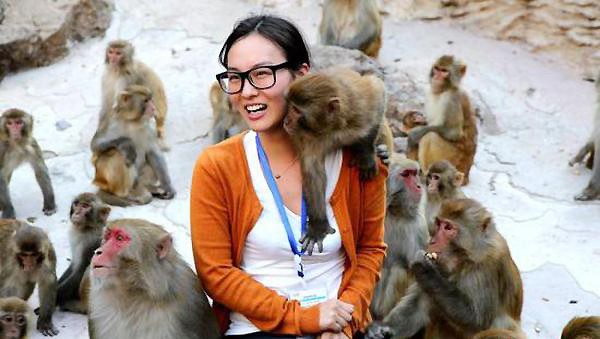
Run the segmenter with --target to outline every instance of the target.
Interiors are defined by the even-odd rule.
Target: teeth
[[[254,104],[252,105],[248,105],[244,108],[250,112],[253,112],[261,110],[266,108],[266,105],[264,104]]]

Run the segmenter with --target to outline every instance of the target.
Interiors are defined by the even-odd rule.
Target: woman
[[[386,169],[380,166],[380,175],[368,182],[358,180],[358,168],[349,167],[349,155],[341,150],[327,157],[327,209],[329,221],[336,232],[325,237],[323,252],[303,256],[298,250],[298,240],[306,224],[303,209],[301,175],[298,157],[283,126],[286,107],[284,93],[294,78],[306,74],[310,67],[309,54],[301,34],[291,23],[278,17],[263,15],[248,18],[238,23],[226,41],[220,53],[220,61],[227,71],[217,75],[222,89],[229,94],[230,101],[249,126],[250,130],[204,150],[197,161],[193,175],[190,200],[192,243],[197,271],[209,296],[214,300],[214,308],[225,336],[252,338],[292,337],[318,334],[324,339],[347,339],[367,325],[370,319],[368,307],[385,252],[383,237]]]

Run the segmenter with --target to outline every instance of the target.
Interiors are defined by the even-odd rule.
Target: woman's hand
[[[345,334],[344,332],[335,333],[333,332],[323,332],[319,337],[318,335],[317,339],[349,339]]]
[[[354,306],[336,299],[331,299],[320,304],[319,310],[320,312],[320,317],[319,322],[321,330],[326,331],[340,332],[343,328],[347,326],[352,319],[352,314]]]

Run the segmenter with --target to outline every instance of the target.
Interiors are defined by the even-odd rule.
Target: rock
[[[67,129],[72,126],[68,121],[64,120],[60,120],[55,123],[57,131],[62,131],[66,129]]]
[[[0,0],[0,56],[0,81],[7,73],[26,68],[44,66],[56,61],[66,55],[71,41],[81,41],[85,39],[102,35],[110,24],[113,7],[112,0]]]

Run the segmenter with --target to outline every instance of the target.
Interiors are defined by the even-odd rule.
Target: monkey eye
[[[124,239],[124,237],[120,234],[119,233],[116,237],[117,241],[123,241]]]
[[[445,230],[449,231],[453,229],[453,227],[451,223],[445,222],[442,224]]]
[[[24,316],[21,315],[17,317],[16,321],[17,325],[19,325],[20,326],[25,324],[26,322],[26,320]]]
[[[3,317],[2,320],[2,321],[12,323],[13,321],[13,317],[9,315],[7,315]]]
[[[441,177],[437,174],[433,174],[432,177],[434,180],[439,180],[440,178]]]

